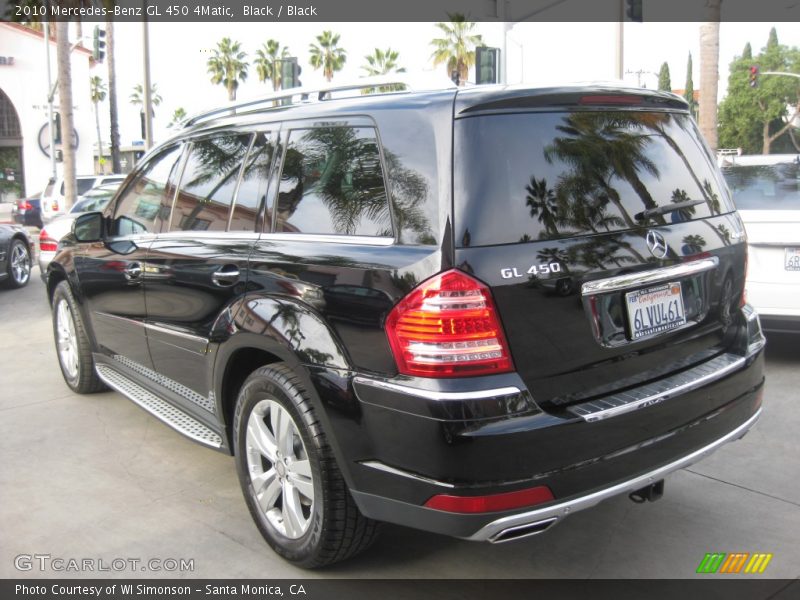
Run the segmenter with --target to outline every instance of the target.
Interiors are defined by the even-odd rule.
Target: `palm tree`
[[[703,24],[700,29],[700,87],[701,93],[699,101],[699,124],[700,130],[712,151],[716,151],[718,145],[717,126],[717,103],[719,72],[719,54],[720,34],[721,0],[707,0],[706,5],[709,21]]]
[[[178,127],[186,119],[187,115],[186,110],[182,107],[177,107],[174,111],[170,121],[166,127],[171,128]]]
[[[549,237],[558,235],[557,222],[558,210],[556,194],[553,189],[548,187],[545,177],[539,180],[532,176],[530,182],[526,187],[526,204],[529,208],[531,217],[537,217],[538,221],[544,226],[545,230],[544,235]]]
[[[143,106],[143,88],[142,84],[138,84],[134,87],[129,99],[130,103],[136,106]],[[157,84],[153,83],[152,85],[150,94],[153,107],[159,106],[162,100],[162,98],[157,91]]]
[[[459,84],[463,85],[467,81],[469,67],[475,64],[475,47],[483,43],[480,35],[471,33],[477,25],[473,22],[468,22],[463,14],[454,13],[449,15],[450,23],[437,23],[436,25],[444,34],[444,38],[435,38],[430,43],[435,49],[432,55],[435,67],[445,62],[448,76],[457,73]]]
[[[96,125],[98,156],[98,160],[100,165],[104,164],[103,148],[102,143],[99,116],[99,103],[105,100],[107,93],[107,89],[102,79],[98,76],[94,76],[90,78],[90,98],[94,106]]]
[[[59,109],[62,132],[62,142],[64,189],[64,203],[67,210],[73,205],[77,197],[75,148],[73,144],[73,135],[74,127],[70,54],[69,29],[69,23],[65,21],[58,21],[55,26],[56,30],[58,89],[60,105]],[[54,147],[51,152],[55,151]]]
[[[249,64],[245,61],[247,54],[241,50],[241,42],[235,42],[226,36],[217,44],[217,48],[213,49],[214,55],[208,59],[207,64],[212,83],[224,85],[228,92],[229,101],[235,100],[239,82],[244,82],[247,77]]]
[[[338,46],[340,38],[340,34],[335,34],[327,30],[320,35],[316,36],[319,45],[311,43],[309,47],[310,55],[310,64],[315,69],[323,68],[323,74],[328,82],[332,80],[334,73],[342,69],[346,61],[346,51]]]
[[[274,91],[278,90],[281,85],[281,70],[280,61],[288,56],[288,47],[281,47],[277,40],[269,39],[262,47],[256,51],[256,57],[254,64],[259,81],[264,82],[270,79]]]
[[[406,69],[398,66],[399,53],[389,47],[385,51],[376,47],[372,55],[365,55],[366,64],[362,65],[361,69],[365,71],[367,76],[379,76],[394,73],[405,73]],[[401,90],[403,86],[401,85],[378,86],[377,91],[382,93]],[[376,88],[366,88],[362,93],[367,94],[376,92]]]
[[[121,173],[120,141],[116,86],[115,49],[113,20],[110,19],[106,21],[106,61],[108,69],[108,89],[110,124],[110,145],[113,173]]]

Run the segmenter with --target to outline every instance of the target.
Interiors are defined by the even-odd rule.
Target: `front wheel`
[[[95,372],[90,342],[76,302],[66,281],[62,281],[56,286],[53,296],[52,304],[53,316],[53,325],[58,361],[65,381],[73,391],[83,394],[97,392],[106,388]]]
[[[16,288],[20,288],[24,286],[29,282],[31,273],[32,263],[31,253],[28,245],[16,238],[11,244],[8,251],[8,259],[7,276],[5,283],[6,287]]]
[[[257,369],[246,380],[238,396],[234,424],[234,434],[237,471],[248,507],[260,531],[273,550],[286,559],[300,566],[311,568],[324,566],[349,558],[367,548],[376,537],[378,523],[361,515],[350,494],[306,393],[293,371],[282,362]]]

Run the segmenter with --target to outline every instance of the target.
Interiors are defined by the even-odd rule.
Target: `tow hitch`
[[[634,491],[629,494],[629,499],[635,503],[643,503],[646,501],[654,502],[663,496],[665,484],[663,479],[640,489]]]

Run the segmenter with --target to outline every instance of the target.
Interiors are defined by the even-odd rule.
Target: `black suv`
[[[259,529],[276,552],[303,567],[321,566],[350,557],[368,546],[383,521],[474,540],[501,542],[542,532],[566,515],[621,493],[654,500],[662,493],[664,477],[744,435],[760,415],[764,342],[757,315],[745,302],[746,236],[718,169],[681,98],[649,90],[594,86],[541,88],[490,87],[362,94],[360,89],[329,89],[246,102],[201,115],[142,160],[105,211],[80,216],[47,271],[57,349],[65,380],[79,394],[111,387],[198,443],[233,454],[247,504]]]

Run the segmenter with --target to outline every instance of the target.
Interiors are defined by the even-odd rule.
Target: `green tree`
[[[720,146],[725,147],[737,147],[748,153],[770,153],[775,143],[780,141],[786,151],[790,150],[794,133],[792,123],[800,114],[800,79],[794,77],[762,74],[766,71],[800,73],[800,49],[778,43],[777,33],[773,27],[767,44],[756,57],[737,56],[731,63],[728,92],[720,107]],[[757,65],[761,72],[756,87],[750,87],[750,68]]]
[[[286,46],[281,47],[279,41],[270,38],[262,47],[256,51],[256,56],[254,64],[258,78],[260,82],[271,81],[273,90],[278,90],[281,85],[281,68],[280,61],[289,56],[289,52]]]
[[[385,51],[375,47],[374,53],[365,56],[366,64],[362,65],[361,69],[365,71],[367,76],[374,76],[387,75],[393,73],[405,73],[406,69],[398,66],[399,53],[389,47]],[[382,92],[386,92],[395,91],[403,87],[399,85],[378,86],[377,91]],[[375,93],[375,88],[364,89],[364,93]]]
[[[328,29],[316,37],[318,44],[310,44],[309,48],[310,54],[310,63],[313,68],[318,69],[322,68],[324,76],[329,83],[336,72],[342,69],[346,61],[346,51],[338,46],[340,39],[340,34],[335,34]]]
[[[143,107],[144,100],[143,97],[143,84],[138,84],[134,87],[129,99],[130,103],[135,106]],[[153,107],[157,107],[161,104],[162,98],[157,90],[157,84],[153,83],[151,86],[150,96]]]
[[[100,125],[99,116],[99,103],[103,102],[107,96],[107,89],[105,84],[99,76],[92,76],[90,79],[90,98],[94,108],[96,125],[97,143],[99,164],[104,164],[103,150]]]
[[[694,99],[693,72],[692,56],[690,51],[688,56],[687,69],[686,82],[684,94],[685,99],[689,105],[692,113],[696,118],[697,114],[697,103]]]
[[[749,60],[752,60],[752,50],[751,45],[748,41],[744,47],[743,51],[742,58]]]
[[[174,111],[170,121],[167,126],[169,128],[176,128],[180,126],[182,122],[186,119],[187,115],[186,110],[182,107],[177,107]]]
[[[225,37],[217,44],[217,48],[212,50],[213,54],[207,61],[207,71],[211,76],[211,83],[224,85],[228,93],[228,97],[230,101],[236,100],[236,93],[240,82],[244,82],[247,78],[249,64],[246,60],[246,53],[242,51],[240,42]]]
[[[672,90],[670,74],[669,66],[667,62],[664,62],[661,67],[658,76],[658,90],[663,91],[668,91],[668,92]]]
[[[483,43],[481,35],[472,33],[476,26],[475,22],[468,22],[462,13],[449,14],[450,21],[446,23],[440,22],[435,25],[445,36],[433,39],[430,43],[434,48],[432,56],[435,66],[445,63],[448,76],[452,76],[454,72],[458,73],[460,85],[464,85],[468,78],[469,67],[475,64],[475,47]]]

